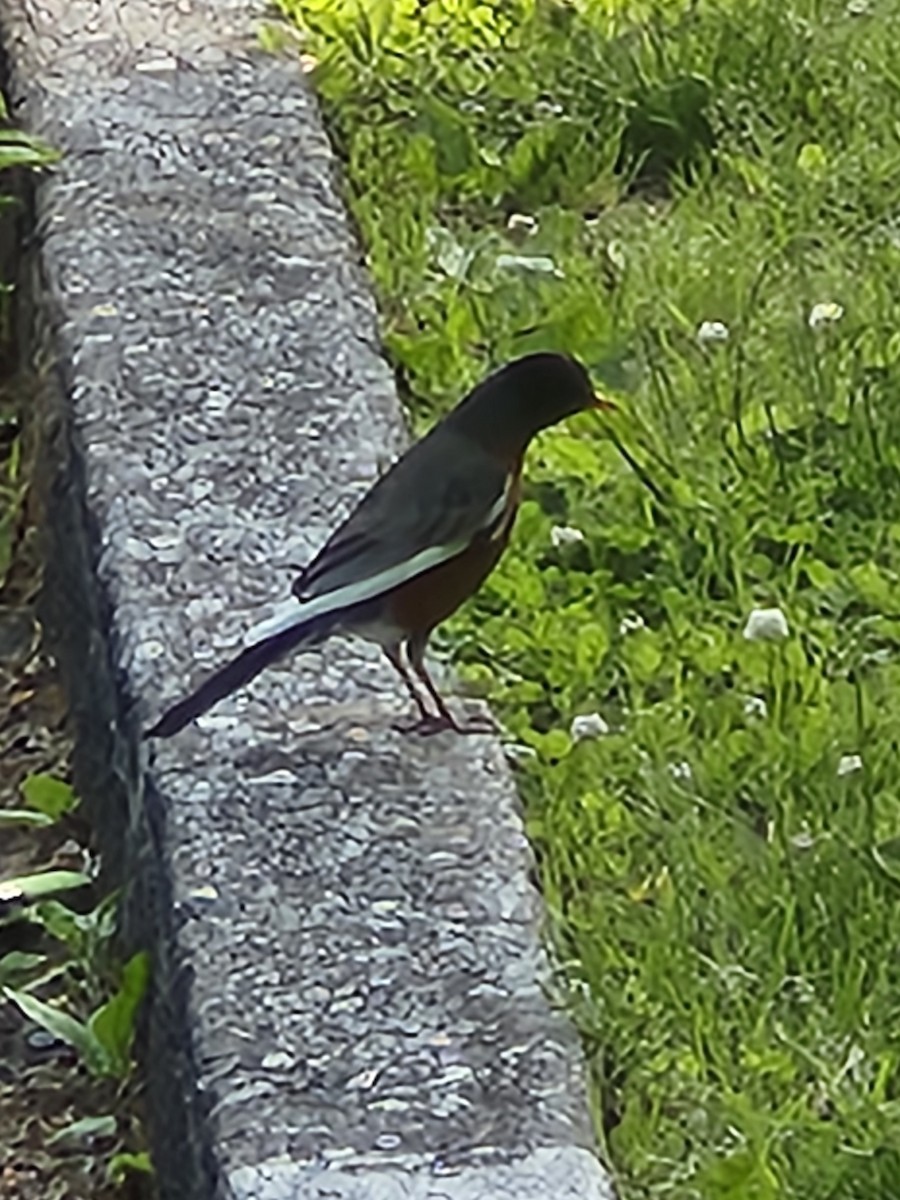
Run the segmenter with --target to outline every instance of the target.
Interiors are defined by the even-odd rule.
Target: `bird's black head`
[[[537,432],[577,413],[592,408],[614,408],[610,403],[596,396],[585,368],[573,358],[558,353],[535,353],[513,361],[491,375],[464,398],[448,419],[456,428],[474,438],[487,448],[505,453],[523,450]]]

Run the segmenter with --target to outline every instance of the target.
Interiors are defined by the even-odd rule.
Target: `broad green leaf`
[[[37,144],[4,144],[0,139],[0,170],[16,167],[27,167],[38,168],[51,165],[59,160],[60,154],[48,147]]]
[[[114,1065],[110,1060],[104,1048],[88,1026],[53,1005],[48,1004],[25,992],[4,988],[5,996],[19,1007],[26,1017],[75,1049],[91,1073],[97,1076],[114,1074]]]
[[[31,918],[40,921],[51,935],[65,943],[73,958],[84,960],[92,959],[99,949],[108,943],[116,928],[118,905],[118,893],[113,893],[106,897],[93,909],[85,913],[78,913],[57,901],[45,900],[36,905],[30,914]]]
[[[819,143],[806,143],[801,147],[797,160],[797,164],[801,172],[814,178],[820,178],[826,173],[828,166],[828,158],[824,149]]]
[[[92,882],[89,876],[81,872],[57,870],[3,880],[0,886],[8,893],[18,892],[28,900],[36,900],[42,897],[87,886]]]
[[[145,1152],[121,1152],[111,1157],[107,1166],[107,1178],[113,1183],[117,1185],[124,1183],[129,1172],[152,1174],[154,1170],[149,1153]]]
[[[45,955],[18,951],[10,951],[0,959],[0,987],[21,987],[24,982],[35,974],[38,969],[48,961]]]
[[[112,1114],[96,1116],[89,1116],[81,1118],[54,1132],[45,1142],[48,1147],[60,1145],[76,1145],[87,1143],[99,1138],[111,1138],[115,1136],[117,1131],[117,1120]]]
[[[40,922],[51,936],[64,943],[72,956],[77,959],[84,957],[85,947],[85,939],[82,917],[60,902],[53,900],[46,900],[38,903],[29,915]]]
[[[27,777],[21,785],[21,790],[29,807],[55,820],[76,807],[78,802],[71,785],[50,775],[38,774]]]
[[[54,818],[42,812],[25,809],[0,809],[0,825],[20,825],[31,826],[37,828],[54,824]]]
[[[123,1076],[128,1073],[131,1046],[134,1034],[134,1023],[137,1010],[143,998],[149,977],[149,957],[146,952],[138,952],[123,966],[120,985],[115,994],[91,1016],[90,1027],[93,1035],[102,1047],[115,1072]]]

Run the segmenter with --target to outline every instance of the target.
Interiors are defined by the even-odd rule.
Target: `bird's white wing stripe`
[[[365,579],[344,586],[305,601],[292,600],[279,607],[273,615],[250,629],[244,637],[244,646],[251,646],[314,618],[373,599],[454,557],[466,549],[472,539],[466,537],[442,546],[429,547],[408,559]],[[503,515],[516,476],[511,474],[507,479],[503,491],[480,525],[479,530],[490,527]]]

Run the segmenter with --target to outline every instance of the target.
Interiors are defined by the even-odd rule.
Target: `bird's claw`
[[[405,734],[416,734],[423,737],[430,736],[443,732],[451,731],[461,735],[482,734],[494,734],[498,732],[497,724],[490,718],[473,718],[465,722],[459,722],[451,714],[429,714],[407,721],[398,721],[393,723],[393,729]]]

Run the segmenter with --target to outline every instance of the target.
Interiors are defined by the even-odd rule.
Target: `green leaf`
[[[100,1116],[90,1116],[79,1119],[56,1131],[44,1142],[48,1147],[62,1144],[83,1143],[98,1138],[110,1138],[115,1137],[117,1130],[117,1122],[115,1116],[109,1114]]]
[[[836,572],[825,563],[818,560],[806,558],[803,564],[803,568],[811,584],[817,589],[825,589],[833,586],[836,578]]]
[[[124,1183],[128,1172],[135,1172],[152,1174],[154,1170],[149,1153],[145,1151],[136,1153],[130,1152],[122,1152],[115,1155],[110,1159],[107,1168],[107,1176],[110,1181],[118,1186]]]
[[[627,636],[622,647],[622,657],[637,680],[643,683],[649,682],[656,674],[662,663],[662,653],[657,635],[649,630],[641,630]]]
[[[44,813],[25,809],[0,809],[0,824],[9,826],[22,825],[33,827],[45,827],[54,824],[54,818]]]
[[[64,814],[71,811],[77,806],[78,802],[71,785],[49,774],[37,774],[29,777],[22,783],[21,790],[29,807],[55,820]]]
[[[568,755],[572,748],[572,739],[567,731],[560,729],[554,729],[534,737],[535,747],[543,759],[553,761],[561,759]]]
[[[427,94],[421,98],[421,113],[418,124],[421,131],[427,134],[434,146],[438,168],[442,175],[456,177],[465,173],[476,159],[473,141],[467,125],[457,110],[437,97]]]
[[[797,158],[797,165],[801,172],[813,178],[821,178],[826,174],[828,165],[827,155],[822,145],[811,142],[802,146]]]
[[[591,375],[597,380],[602,389],[608,389],[626,395],[636,391],[642,380],[643,367],[633,348],[629,345],[623,343],[615,347],[605,346],[594,352],[588,364]]]
[[[92,882],[89,876],[80,871],[49,871],[32,875],[16,877],[0,882],[0,887],[6,893],[18,892],[27,900],[34,900],[56,893],[88,886]]]
[[[13,987],[20,986],[33,975],[36,970],[48,961],[45,955],[29,953],[22,951],[10,951],[0,959],[0,987]]]
[[[562,279],[564,273],[557,265],[552,257],[544,255],[529,255],[505,253],[498,255],[495,265],[499,271],[516,271],[541,275],[547,275]]]
[[[85,940],[81,916],[56,900],[45,900],[36,905],[30,914],[31,918],[39,921],[50,935],[65,944],[70,954],[75,958],[83,958]]]
[[[897,588],[895,578],[884,573],[874,561],[869,561],[850,568],[849,575],[850,579],[864,600],[873,607],[886,611],[892,611],[896,607]]]
[[[108,1075],[113,1073],[109,1059],[103,1047],[89,1027],[58,1008],[44,1002],[25,992],[4,988],[4,993],[8,999],[18,1006],[26,1017],[75,1049],[91,1073],[96,1076]]]
[[[584,621],[579,627],[575,648],[574,664],[577,671],[592,679],[599,672],[610,645],[610,640],[606,627],[598,622]]]
[[[873,847],[871,852],[874,860],[886,873],[894,879],[900,880],[900,837],[893,837]]]
[[[46,900],[39,903],[29,914],[30,918],[41,922],[49,934],[64,943],[72,957],[83,962],[94,962],[98,953],[102,954],[115,930],[118,910],[118,894],[114,892],[107,896],[93,909],[85,913],[76,913],[58,901]]]
[[[146,952],[139,952],[124,965],[119,990],[90,1018],[90,1029],[112,1064],[116,1074],[123,1076],[127,1074],[130,1064],[130,1054],[134,1033],[134,1024],[136,1013],[145,993],[149,975],[149,957]]]
[[[4,144],[0,139],[0,170],[12,167],[28,167],[37,168],[53,164],[62,156],[50,147],[37,142],[29,144]]]

